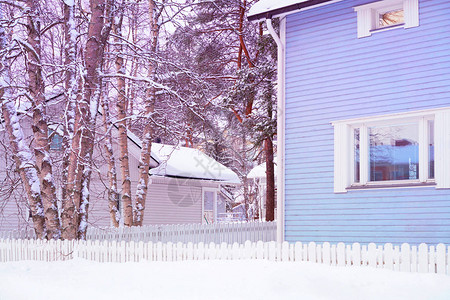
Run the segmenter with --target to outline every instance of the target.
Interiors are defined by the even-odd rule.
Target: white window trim
[[[374,31],[383,31],[398,28],[410,28],[419,26],[419,0],[384,0],[354,7],[354,9],[357,13],[357,36],[360,38],[371,36]],[[378,18],[377,12],[386,8],[397,7],[403,7],[404,13],[404,24],[400,24],[396,26],[378,28],[377,22]]]
[[[368,182],[368,167],[361,163],[360,176],[360,186],[375,187],[382,184],[385,189],[390,183],[393,187],[406,186],[411,183],[425,183],[434,181],[436,189],[450,189],[450,107],[446,108],[432,109],[413,112],[399,113],[387,115],[336,121],[332,122],[334,129],[334,193],[346,193],[348,189],[354,182],[354,150],[353,128],[360,127],[360,141],[367,140],[368,131],[366,124],[372,125],[377,123],[384,124],[394,123],[410,119],[419,120],[422,124],[419,128],[419,141],[427,141],[428,131],[424,129],[428,120],[434,119],[434,151],[435,161],[434,180],[427,180],[428,174],[428,169],[423,167],[419,168],[419,180],[410,180],[391,181],[372,183]],[[424,142],[419,143],[419,165],[426,166],[428,163],[428,152]],[[360,153],[361,157],[368,157],[368,145],[360,144]]]

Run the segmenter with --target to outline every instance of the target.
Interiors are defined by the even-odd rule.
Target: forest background
[[[99,171],[93,163],[92,152],[97,141],[102,140],[109,168],[107,190],[110,214],[113,225],[118,227],[122,218],[125,226],[142,226],[149,179],[150,156],[152,142],[198,148],[237,173],[242,183],[240,194],[248,220],[258,217],[260,203],[256,200],[253,182],[247,178],[248,171],[265,161],[267,180],[266,205],[266,220],[274,220],[274,140],[276,136],[276,101],[274,84],[276,79],[276,47],[270,35],[265,34],[264,23],[249,23],[245,14],[255,1],[235,0],[192,1],[152,0],[0,0],[0,96],[3,129],[7,131],[9,140],[0,142],[14,160],[14,166],[2,184],[1,194],[5,200],[13,188],[23,188],[37,237],[44,239],[84,239],[88,223],[91,174]],[[142,140],[138,186],[134,196],[131,191],[127,138],[129,130]],[[49,154],[52,140],[57,133],[62,139],[62,156],[56,160]],[[22,118],[26,116],[32,119],[33,139],[31,145],[25,141]],[[62,169],[62,194],[57,196],[53,173],[57,167]],[[48,105],[52,101],[63,110],[63,117],[55,119]],[[118,136],[112,134],[112,126],[118,127]],[[121,172],[122,182],[117,181],[117,172]],[[124,209],[122,215],[119,210],[119,201]],[[114,151],[113,144],[117,144],[119,151]],[[116,172],[116,161],[120,167]]]

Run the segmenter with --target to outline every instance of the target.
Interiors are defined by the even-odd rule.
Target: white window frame
[[[202,214],[201,216],[202,220],[202,224],[206,224],[206,220],[204,219],[205,207],[205,192],[212,192],[214,193],[213,204],[213,217],[214,219],[213,223],[217,223],[217,205],[218,189],[214,188],[204,188],[206,187],[202,188]]]
[[[367,188],[406,187],[416,183],[416,186],[426,186],[427,184],[434,183],[437,189],[450,189],[450,108],[444,108],[418,111],[363,118],[336,121],[331,123],[334,127],[334,193],[344,193],[353,188]],[[417,121],[419,124],[419,180],[413,180],[381,181],[374,182],[370,182],[368,177],[369,165],[368,166],[369,154],[368,144],[362,141],[368,141],[368,127],[376,125],[382,125],[397,124],[405,121]],[[434,120],[434,158],[435,162],[434,179],[428,179],[428,130],[427,125],[429,120]],[[354,156],[354,128],[360,128],[360,179],[359,183],[355,183]]]
[[[354,7],[354,9],[357,13],[357,34],[358,38],[368,37],[372,35],[372,33],[399,28],[410,28],[419,26],[419,0],[383,0],[381,1],[373,2],[371,3]],[[404,12],[404,23],[396,25],[383,27],[379,27],[379,13],[388,11],[394,9],[398,9],[402,8]]]

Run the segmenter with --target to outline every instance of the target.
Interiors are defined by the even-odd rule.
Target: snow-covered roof
[[[247,178],[251,179],[264,178],[266,177],[266,162],[255,167],[248,173]],[[275,163],[274,168],[274,172],[276,176],[277,173],[277,167]]]
[[[233,171],[197,149],[178,146],[167,145],[156,143],[152,143],[152,148],[151,155],[159,164],[159,166],[150,170],[151,175],[166,176],[171,176],[212,180],[223,181],[231,183],[240,183],[238,176]]]
[[[241,183],[236,173],[227,167],[221,164],[201,151],[197,149],[179,146],[173,146],[153,142],[151,148],[151,157],[160,165],[150,170],[150,174],[158,176],[170,176],[188,178],[202,179],[222,181],[236,184]],[[136,135],[129,130],[127,133],[129,139],[141,148],[143,143],[141,141]]]
[[[327,2],[336,2],[336,0],[260,0],[251,7],[248,14],[248,18],[250,21],[269,18],[269,19],[275,16],[308,7],[322,5]]]

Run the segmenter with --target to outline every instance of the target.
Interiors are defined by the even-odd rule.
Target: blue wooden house
[[[288,0],[284,1],[260,0],[249,11],[249,20],[265,21],[278,46],[278,121],[278,171],[278,206],[279,233],[279,239],[290,241],[384,243],[450,243],[450,0]],[[273,30],[272,21],[279,18],[280,31]]]

